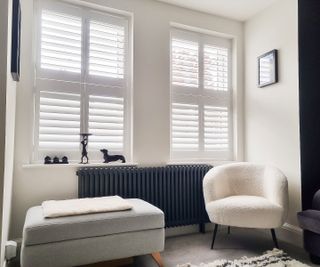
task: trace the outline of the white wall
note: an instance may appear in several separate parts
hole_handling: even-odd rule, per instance
[[[12,191],[13,173],[14,136],[15,132],[16,90],[16,83],[12,79],[10,70],[11,58],[11,40],[12,0],[1,1],[1,15],[0,13],[1,21],[1,32],[0,61],[5,68],[6,69],[0,71],[1,83],[1,106],[0,110],[1,115],[0,119],[1,137],[1,143],[0,147],[1,155],[1,162],[3,165],[0,169],[1,170],[0,177],[2,183],[1,192],[2,219],[1,222],[2,227],[1,232],[1,247],[0,266],[2,266],[4,262],[4,247],[9,235],[9,230],[11,223],[10,217],[11,215]]]
[[[8,9],[7,4],[7,0],[2,4],[2,8],[0,10],[0,37],[1,35],[0,44],[0,62],[3,62],[0,65],[0,231],[2,231],[3,217],[3,207],[4,173],[4,163],[5,133],[5,118],[6,112],[5,107],[6,91],[7,69],[7,39],[6,37],[8,33],[8,28],[7,13]],[[0,246],[0,266],[2,266],[4,261],[3,256],[2,257],[4,248],[2,244]]]
[[[94,0],[89,2],[131,12],[134,16],[134,84],[133,145],[133,161],[142,164],[162,164],[169,161],[169,109],[169,94],[169,42],[170,22],[174,22],[227,34],[234,36],[237,47],[235,82],[237,86],[237,98],[236,102],[241,112],[243,75],[243,27],[242,23],[181,8],[150,0]],[[16,144],[14,178],[13,220],[11,237],[21,237],[21,232],[26,210],[33,205],[39,205],[44,199],[59,199],[77,197],[77,181],[74,168],[67,167],[49,168],[23,168],[22,165],[30,162],[30,153],[32,146],[33,102],[32,88],[33,84],[32,47],[32,41],[33,7],[31,1],[21,1],[23,21],[22,32],[22,75],[18,90],[17,101]],[[241,115],[236,118],[241,126]],[[241,144],[237,149],[241,155]]]
[[[279,167],[287,175],[289,182],[289,188],[290,210],[288,220],[288,224],[297,225],[296,212],[301,209],[300,178],[299,123],[298,98],[298,35],[297,0],[280,0],[245,23],[245,121],[245,146],[246,150],[245,157],[247,161],[271,163]],[[257,88],[257,57],[262,54],[273,49],[279,49],[279,83],[263,88]]]

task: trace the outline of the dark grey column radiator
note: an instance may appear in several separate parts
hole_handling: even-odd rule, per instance
[[[200,224],[200,231],[204,232],[204,223],[209,221],[205,209],[203,197],[202,182],[204,175],[213,167],[209,165],[169,165],[162,167],[138,167],[134,166],[100,167],[82,168],[77,171],[78,181],[78,192],[79,198],[118,195],[127,198],[140,198],[160,208],[165,214],[166,227],[189,225],[196,224]]]

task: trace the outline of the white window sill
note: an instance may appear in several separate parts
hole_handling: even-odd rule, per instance
[[[43,168],[50,168],[54,169],[61,168],[75,168],[96,167],[104,167],[125,166],[137,166],[138,164],[139,163],[130,162],[126,163],[114,162],[108,163],[94,162],[87,164],[83,164],[71,162],[72,163],[66,164],[50,164],[36,163],[24,164],[23,163],[22,168],[28,169]],[[221,165],[229,163],[238,162],[236,161],[220,161],[198,160],[191,160],[185,161],[173,160],[168,162],[167,161],[167,165],[182,165],[203,164],[207,164],[215,166]],[[153,164],[149,166],[156,166],[156,164]]]
[[[172,160],[168,162],[167,161],[167,165],[184,165],[201,164],[206,164],[210,165],[217,166],[225,164],[239,162],[235,160],[217,160],[195,159],[191,160],[187,159],[189,160]]]
[[[75,168],[94,167],[104,167],[123,166],[136,166],[139,164],[135,163],[125,163],[115,162],[107,163],[95,162],[97,163],[92,162],[94,163],[84,164],[77,163],[61,164],[50,164],[36,163],[26,164],[22,165],[22,167],[27,169],[38,168]]]

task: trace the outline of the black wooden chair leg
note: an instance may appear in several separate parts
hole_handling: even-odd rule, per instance
[[[211,249],[213,249],[214,244],[217,232],[218,228],[218,224],[215,224],[214,230],[213,233],[213,237],[211,245]]]
[[[275,246],[276,248],[280,248],[279,247],[277,239],[276,234],[274,229],[271,229],[272,238]]]
[[[230,231],[231,227],[229,225],[228,227],[228,234],[230,234]]]

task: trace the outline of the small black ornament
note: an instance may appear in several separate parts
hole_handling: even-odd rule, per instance
[[[68,161],[68,157],[64,156],[63,158],[62,156],[62,162],[60,163],[66,164],[70,163]]]
[[[103,154],[104,159],[104,163],[105,163],[121,160],[123,164],[124,163],[126,162],[125,157],[122,155],[110,155],[108,154],[108,150],[106,149],[102,149],[100,150]]]
[[[55,156],[52,161],[51,157],[47,156],[46,156],[44,160],[44,164],[68,164],[69,162],[68,163],[68,159],[65,155],[60,162],[59,158],[56,156]]]
[[[82,147],[82,153],[81,162],[79,163],[84,164],[90,163],[89,162],[88,154],[87,150],[88,140],[88,136],[92,135],[89,133],[80,133],[81,139],[82,139],[80,143],[81,143]],[[84,159],[86,159],[86,162],[84,162]]]
[[[59,159],[56,155],[53,159],[53,163],[56,164],[60,163],[59,162]]]
[[[44,160],[44,164],[51,164],[52,163],[51,158],[52,157],[46,156]]]

